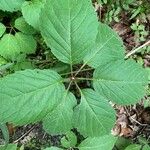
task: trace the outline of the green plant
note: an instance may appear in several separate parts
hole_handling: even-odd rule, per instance
[[[148,37],[149,32],[147,31],[146,30],[144,25],[143,24],[139,24],[139,22],[135,22],[137,23],[133,23],[131,26],[131,28],[135,33],[135,40],[136,44],[137,44],[146,40],[147,35]]]
[[[139,18],[145,22],[147,19],[149,12],[149,10],[150,4],[148,0],[116,0],[97,0],[97,1],[100,5],[101,8],[104,8],[104,13],[105,11],[104,18],[102,18],[102,22],[103,21],[108,24],[109,24],[113,21],[118,22],[120,22],[121,18],[122,17],[120,17],[122,13],[127,15],[127,13],[129,17],[130,16],[129,20],[137,18]]]
[[[112,22],[113,21],[119,22],[120,21],[120,17],[119,16],[121,12],[122,8],[121,10],[121,6],[120,1],[116,0],[118,1],[108,0],[109,1],[105,0],[97,0],[97,1],[100,5],[100,7],[105,7],[106,5],[107,9],[104,11],[106,11],[104,19],[104,22],[108,24]]]
[[[147,72],[132,60],[124,60],[124,55],[125,51],[122,40],[119,37],[111,28],[97,21],[96,15],[90,1],[84,0],[46,0],[48,1],[41,0],[23,1],[14,0],[8,8],[7,0],[0,1],[0,9],[10,11],[22,10],[21,11],[25,20],[19,17],[19,22],[26,21],[29,25],[33,26],[37,33],[39,30],[46,43],[58,60],[70,66],[70,71],[60,74],[51,69],[46,69],[42,70],[38,69],[27,69],[23,71],[17,71],[0,79],[0,123],[10,122],[17,126],[42,121],[44,130],[51,134],[64,134],[74,128],[84,136],[85,140],[81,143],[77,145],[71,144],[81,150],[85,150],[89,149],[94,150],[104,149],[111,150],[116,142],[116,138],[109,134],[115,122],[115,112],[109,103],[110,101],[120,105],[129,105],[138,102],[145,94],[145,87],[148,82]],[[6,34],[4,28],[1,31],[2,35],[0,43],[0,55],[6,59],[14,62],[17,57],[35,52],[36,42],[34,38],[33,29],[15,26],[21,31],[15,31],[14,36],[12,33]],[[91,76],[87,77],[86,70],[91,70]],[[81,82],[85,84],[86,88],[83,88]],[[54,149],[60,149],[58,148],[49,148],[45,150]],[[12,25],[10,32],[14,29]],[[23,56],[22,60],[26,59]],[[90,86],[86,83],[90,83]],[[33,16],[30,15],[32,12]],[[94,73],[92,74],[93,69]]]
[[[138,142],[139,140],[139,144],[131,144],[124,149],[127,150],[133,150],[131,149],[136,150],[149,150],[150,148],[150,146],[147,144],[149,144],[147,140],[141,137],[139,137]]]
[[[119,22],[120,20],[119,15],[121,12],[121,7],[117,5],[113,4],[111,4],[111,10],[106,13],[105,17],[106,19],[105,18],[105,23],[111,23],[114,19],[115,22]],[[116,8],[116,6],[117,6],[117,7]]]

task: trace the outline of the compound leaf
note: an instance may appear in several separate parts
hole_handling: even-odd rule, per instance
[[[1,79],[0,80],[0,107],[1,105],[0,114],[0,122],[3,123],[8,122],[13,123],[16,125],[21,125],[35,122],[40,120],[44,117],[52,110],[57,106],[62,97],[62,95],[65,89],[62,83],[62,79],[55,71],[47,70],[26,70],[24,71],[19,71],[13,74],[7,76]]]
[[[111,28],[104,24],[100,23],[98,30],[98,33],[96,39],[95,45],[87,54],[84,59],[84,63],[87,64],[92,67],[96,68],[100,65],[104,65],[110,62],[122,59],[124,59],[125,47],[124,49],[123,43],[121,39],[116,33],[116,32],[111,29]]]
[[[28,24],[32,26],[36,29],[39,30],[39,19],[42,7],[44,6],[45,2],[45,0],[34,0],[30,1],[25,1],[22,6],[22,12],[23,16]]]
[[[63,96],[62,100],[58,106],[51,112],[47,115],[43,121],[43,126],[45,130],[46,131],[51,134],[59,134],[64,133],[71,130],[72,126],[73,109],[74,105],[75,107],[76,101],[76,100],[73,94],[66,91]]]
[[[1,22],[0,24],[0,37],[3,35],[6,29],[6,28]]]
[[[0,9],[4,11],[10,11],[11,12],[20,10],[21,6],[25,0],[0,0]]]
[[[113,137],[115,136],[110,135],[107,135],[99,137],[91,138],[92,137],[88,138],[81,143],[78,148],[80,149],[78,150],[112,150],[117,139],[118,138]]]
[[[111,106],[109,104],[106,99],[100,96],[94,91],[91,89],[85,89],[87,90],[83,90],[81,97],[81,101],[79,105],[74,109],[74,127],[78,127],[77,128],[81,134],[82,134],[85,136],[89,136],[93,137],[102,135],[107,134],[109,133],[115,122],[115,112]]]
[[[145,92],[145,85],[147,85],[148,81],[147,72],[136,63],[135,62],[130,60],[126,61],[122,60],[123,61],[117,61],[112,63],[112,62],[106,65],[100,66],[95,70],[93,80],[94,85],[94,89],[100,94],[109,100],[110,100],[118,104],[131,104],[135,103],[141,99],[144,96]]]
[[[93,8],[91,1],[87,0],[47,0],[44,9],[41,11],[40,26],[41,31],[44,38],[47,44],[51,49],[53,53],[57,58],[63,62],[70,64],[80,63],[87,52],[93,45],[96,37],[98,24],[96,15]]]

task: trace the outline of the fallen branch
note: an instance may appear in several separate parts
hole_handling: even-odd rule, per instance
[[[138,51],[139,50],[146,46],[150,44],[150,40],[148,41],[142,45],[135,49],[129,52],[125,57],[126,58],[127,58]]]

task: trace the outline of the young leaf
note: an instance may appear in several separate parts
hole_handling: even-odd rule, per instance
[[[10,145],[6,145],[4,146],[0,145],[0,150],[17,150],[17,145],[15,144],[8,144]]]
[[[35,32],[34,28],[27,23],[23,17],[20,17],[15,20],[15,25],[13,26],[23,33],[28,34],[34,34]]]
[[[55,72],[50,70],[27,70],[23,71],[19,71],[13,74],[7,76],[1,79],[0,80],[0,100],[1,98],[0,105],[1,106],[0,113],[0,122],[3,123],[8,122],[13,123],[16,125],[21,125],[35,122],[41,120],[60,103],[62,97],[65,90],[64,85],[60,82],[62,82],[62,78]]]
[[[40,24],[40,29],[45,40],[48,46],[49,46],[56,57],[63,62],[70,64],[80,63],[87,52],[93,45],[96,37],[98,24],[96,15],[93,8],[91,1],[87,0],[47,0],[44,8],[41,13]]]
[[[3,35],[6,29],[6,28],[1,22],[0,24],[0,37]]]
[[[89,65],[90,66],[96,68],[100,65],[104,65],[111,62],[122,59],[124,59],[124,55],[125,51],[122,40],[120,38],[111,28],[104,24],[100,23],[98,30],[98,33],[96,39],[95,45],[85,57],[84,59],[84,63]]]
[[[22,3],[26,0],[0,0],[0,9],[4,11],[10,11],[11,12],[20,10]]]
[[[1,38],[0,43],[0,55],[7,59],[13,59],[11,60],[15,59],[16,56],[20,53],[19,48],[19,46],[15,37],[16,36],[14,36],[10,34],[6,34]]]
[[[32,35],[26,35],[20,32],[19,32],[15,34],[15,36],[10,34],[6,34],[1,38],[0,43],[0,55],[7,59],[15,60],[16,58],[21,52],[26,54],[33,53],[36,49],[36,42]]]
[[[35,29],[39,30],[39,16],[40,18],[41,9],[42,9],[44,5],[46,0],[33,0],[31,1],[25,1],[22,6],[22,12],[23,16],[28,24],[34,27]]]
[[[79,132],[85,136],[91,136],[93,137],[102,135],[110,133],[110,131],[112,128],[115,122],[115,112],[113,109],[105,99],[97,94],[96,92],[91,89],[85,89],[87,90],[83,90],[81,96],[81,101],[79,105],[74,109],[74,127],[76,127],[79,131]]]
[[[100,66],[95,70],[93,79],[94,89],[100,94],[109,100],[110,100],[118,104],[131,104],[135,103],[141,99],[144,96],[145,92],[145,85],[147,85],[148,79],[146,70],[142,69],[138,64],[131,60],[125,61],[121,60],[123,61],[120,61],[112,62],[104,66]]]
[[[62,100],[57,107],[53,109],[53,111],[48,114],[44,119],[43,122],[43,126],[46,132],[47,131],[48,133],[55,134],[59,134],[64,133],[71,130],[72,126],[73,109],[73,108],[76,104],[76,100],[73,94],[66,91],[63,95]]]
[[[20,47],[20,52],[28,54],[33,53],[35,52],[36,48],[36,42],[34,38],[32,38],[34,37],[30,35],[26,35],[20,32],[19,32],[15,34],[15,37],[18,43],[19,49]]]
[[[90,138],[92,137],[85,139],[87,140],[85,140],[78,146],[79,150],[112,150],[117,139],[118,138],[116,138],[111,135],[104,135],[106,136],[101,136],[96,138],[96,137],[94,138]]]
[[[61,138],[61,145],[66,148],[75,147],[75,146],[77,143],[77,137],[72,131],[68,131],[70,132],[67,132],[63,138]]]

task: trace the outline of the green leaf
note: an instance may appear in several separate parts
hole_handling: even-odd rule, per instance
[[[22,6],[22,12],[23,16],[28,24],[34,27],[35,29],[39,30],[39,20],[40,22],[39,18],[40,16],[41,10],[43,7],[45,3],[45,0],[33,0],[31,1],[25,1]]]
[[[6,58],[5,60],[1,55],[0,57],[0,69],[1,71],[1,66],[5,65],[6,64],[7,64]]]
[[[92,137],[88,138],[81,143],[78,148],[80,149],[78,150],[112,150],[116,141],[117,138],[116,138],[111,135],[107,135],[99,137],[91,138]]]
[[[8,144],[10,145],[2,146],[1,144],[0,149],[1,150],[17,150],[17,145],[15,144]]]
[[[116,33],[116,32],[111,29],[111,28],[104,24],[100,23],[98,33],[96,39],[95,45],[91,50],[85,57],[84,59],[84,63],[87,64],[92,67],[96,68],[100,65],[104,65],[111,62],[122,59],[124,59],[124,55],[125,51],[122,40],[120,38]]]
[[[141,145],[135,144],[131,144],[133,145],[129,145],[125,150],[141,150]]]
[[[135,103],[141,99],[144,96],[145,92],[145,85],[147,85],[148,79],[146,70],[145,70],[138,65],[138,64],[133,61],[125,61],[121,60],[123,61],[117,61],[112,63],[112,62],[104,66],[100,66],[95,70],[93,80],[94,88],[99,94],[103,96],[109,100],[114,102],[118,104],[131,104]]]
[[[45,150],[63,150],[63,149],[55,147],[52,147],[44,149]]]
[[[20,17],[16,19],[15,22],[15,26],[13,26],[23,33],[28,34],[34,34],[35,32],[35,31],[32,26],[31,26],[27,23],[23,17]]]
[[[77,138],[75,134],[71,131],[67,132],[65,136],[61,139],[61,145],[66,148],[75,147],[75,146],[77,143]]]
[[[6,28],[1,22],[0,24],[0,37],[3,35],[6,30]]]
[[[23,145],[17,150],[24,150],[24,145]]]
[[[116,146],[119,150],[123,149],[124,150],[127,146],[131,144],[132,141],[129,139],[122,137],[118,137],[118,138],[115,144]]]
[[[15,60],[17,56],[21,53],[23,53],[27,54],[35,52],[36,48],[36,42],[32,35],[26,35],[20,32],[19,32],[15,34],[15,36],[10,34],[6,34],[1,38],[0,43],[0,55],[7,59]]]
[[[131,14],[132,14],[130,18],[130,20],[136,17],[142,10],[141,11],[142,7],[137,7],[139,8],[133,9],[133,10]]]
[[[106,99],[100,96],[94,91],[91,89],[85,89],[87,90],[83,90],[81,96],[81,101],[79,105],[74,109],[74,127],[76,127],[79,131],[79,132],[85,136],[93,136],[93,137],[102,135],[110,133],[110,131],[112,128],[115,122],[115,112],[111,106],[109,104]]]
[[[19,46],[15,37],[16,36],[14,36],[10,34],[6,34],[1,38],[0,43],[0,55],[7,59],[15,59],[15,58],[20,52]]]
[[[51,134],[59,134],[64,133],[71,130],[72,126],[73,109],[74,105],[75,107],[76,101],[76,100],[73,94],[72,93],[68,93],[66,91],[63,95],[62,100],[57,107],[53,109],[53,111],[48,114],[43,121],[43,126],[44,130]]]
[[[13,74],[7,76],[1,79],[0,80],[0,107],[1,105],[0,114],[0,122],[3,123],[8,122],[12,123],[16,125],[21,125],[36,122],[42,119],[60,103],[62,97],[65,90],[64,85],[60,82],[62,82],[62,78],[55,72],[50,70],[27,70],[23,71],[19,71]]]
[[[147,139],[141,136],[138,137],[138,142],[143,145],[149,144],[148,143]]]
[[[4,123],[5,124],[0,123],[0,128],[2,132],[3,136],[5,140],[5,144],[8,144],[9,142],[9,132],[6,124]]]
[[[91,1],[85,0],[47,0],[45,6],[41,13],[40,24],[40,28],[43,36],[47,44],[51,49],[53,54],[61,61],[69,64],[73,64],[81,62],[83,58],[88,51],[92,46],[93,48],[94,42],[96,37],[98,24],[96,14],[94,11]]]
[[[21,6],[25,0],[0,0],[0,9],[4,11],[10,11],[11,12],[20,10]]]
[[[70,72],[70,68],[69,64],[65,64],[61,62],[57,62],[55,66],[54,64],[53,67],[51,69],[61,74],[65,74],[66,72]]]
[[[150,68],[146,68],[146,69],[148,73],[148,79],[150,82]]]
[[[15,34],[15,37],[18,43],[19,49],[20,47],[20,52],[28,54],[33,53],[35,52],[36,48],[36,42],[34,38],[32,37],[34,36],[22,34],[23,33],[19,32]]]
[[[150,150],[150,146],[147,144],[145,145],[144,145],[142,150]]]
[[[16,64],[12,66],[11,70],[16,71],[28,69],[34,69],[35,67],[31,62],[27,61],[23,61],[21,62],[17,62]]]

